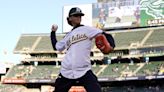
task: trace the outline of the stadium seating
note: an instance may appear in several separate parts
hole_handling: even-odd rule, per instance
[[[137,64],[131,65],[128,63],[119,63],[121,64],[115,63],[117,64],[111,64],[107,65],[106,69],[103,69],[105,70],[101,72],[103,73],[99,73],[101,74],[97,76],[100,77],[112,77],[110,78],[115,77],[123,77],[130,76],[134,76],[133,73],[137,68],[139,66],[135,65]]]
[[[60,67],[56,67],[55,65],[41,65],[37,66],[29,65],[15,65],[17,66],[13,66],[6,75],[6,78],[18,78],[22,77],[20,78],[31,79],[39,78],[42,79],[49,78],[49,79],[53,78],[52,79],[56,78],[57,75]]]
[[[145,63],[144,65],[137,73],[136,75],[138,76],[142,76],[145,75],[143,76],[148,75],[157,75],[159,71],[159,67],[162,66],[160,65],[164,63],[163,61],[153,61],[155,62],[151,61],[153,62]]]
[[[54,66],[52,65],[39,65],[41,66],[36,66],[34,71],[33,71],[31,75],[28,76],[28,79],[33,79],[37,78],[44,79],[48,78],[51,79],[52,78],[53,79],[57,77],[59,71],[59,67],[55,67],[55,64]]]
[[[21,85],[7,84],[0,84],[0,92],[26,92],[23,90],[27,90],[25,89],[27,88],[22,85]]]
[[[16,45],[15,51],[24,51],[31,50],[33,45],[37,39],[39,37],[37,36],[28,35],[26,36],[27,35],[22,35],[19,40],[17,46]]]
[[[52,45],[51,44],[50,37],[48,36],[40,36],[41,38],[34,50],[35,51],[53,51]]]
[[[159,74],[161,72],[160,69],[162,70],[164,68],[160,68],[161,66],[163,67],[163,61],[150,61],[152,62],[144,63],[136,63],[132,64],[130,63],[117,63],[106,65],[93,65],[92,68],[94,73],[99,77],[111,77],[109,78],[115,77],[119,77],[136,76],[140,76],[155,75]],[[58,74],[60,67],[58,67],[54,65],[40,65],[36,66],[32,65],[16,65],[11,68],[6,75],[6,78],[18,78],[33,79],[37,78],[42,79],[55,79]]]
[[[164,35],[163,37],[164,33],[164,29],[154,29],[153,35],[152,33],[144,44],[145,45],[152,45],[150,46],[156,45],[154,46],[159,45],[164,45]]]
[[[114,33],[114,37],[116,45],[116,48],[121,48],[125,47],[126,48],[130,46],[132,42],[133,43],[139,43],[143,40],[141,39],[145,39],[144,38],[148,32],[149,31],[134,31],[133,30],[126,32],[122,32]]]
[[[110,32],[110,34],[112,34],[115,40],[116,46],[115,50],[120,49],[128,49],[131,45],[136,44],[145,46],[154,45],[160,45],[164,44],[164,38],[163,33],[164,35],[163,28],[164,27],[160,28],[162,27],[157,28],[159,27],[155,28],[151,28],[133,29],[129,29],[125,31],[118,31]],[[23,34],[20,38],[15,49],[14,48],[14,52],[20,52],[28,50],[28,51],[43,52],[49,52],[53,51],[53,50],[50,39],[50,34]],[[57,34],[57,39],[60,40],[67,34]],[[93,41],[93,46],[92,46],[93,51],[99,51],[97,50],[96,49],[95,44]]]

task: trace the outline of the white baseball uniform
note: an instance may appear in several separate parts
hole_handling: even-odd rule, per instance
[[[61,63],[61,68],[60,73],[65,77],[71,79],[76,79],[82,77],[87,71],[91,69],[90,54],[91,49],[92,45],[92,40],[97,34],[102,33],[102,30],[87,26],[79,26],[68,33],[62,40],[57,42],[56,45],[56,49],[59,51],[63,51],[64,49],[68,49],[67,50],[66,54]]]

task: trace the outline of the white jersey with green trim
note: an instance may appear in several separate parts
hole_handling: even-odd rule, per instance
[[[62,51],[66,49],[66,54],[61,63],[61,68],[60,73],[65,77],[71,79],[76,79],[82,77],[87,71],[91,69],[90,55],[92,46],[92,41],[94,37],[98,34],[102,33],[102,30],[93,27],[85,26],[80,26],[74,29],[65,36],[62,40],[57,42],[56,47],[56,48],[58,51]]]

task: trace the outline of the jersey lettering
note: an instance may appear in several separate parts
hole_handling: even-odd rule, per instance
[[[68,47],[67,49],[73,44],[83,40],[85,40],[89,37],[86,36],[86,34],[78,34],[74,35],[72,37],[68,38],[70,39],[66,42]]]

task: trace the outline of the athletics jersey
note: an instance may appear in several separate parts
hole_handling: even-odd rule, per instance
[[[92,44],[92,38],[94,38],[97,34],[102,33],[102,30],[87,26],[80,26],[74,29],[70,32],[60,41],[56,43],[56,48],[58,51],[62,51],[66,49],[66,54],[61,63],[61,69],[60,71],[63,76],[70,79],[75,79],[83,76],[87,71],[91,69],[90,55]]]

